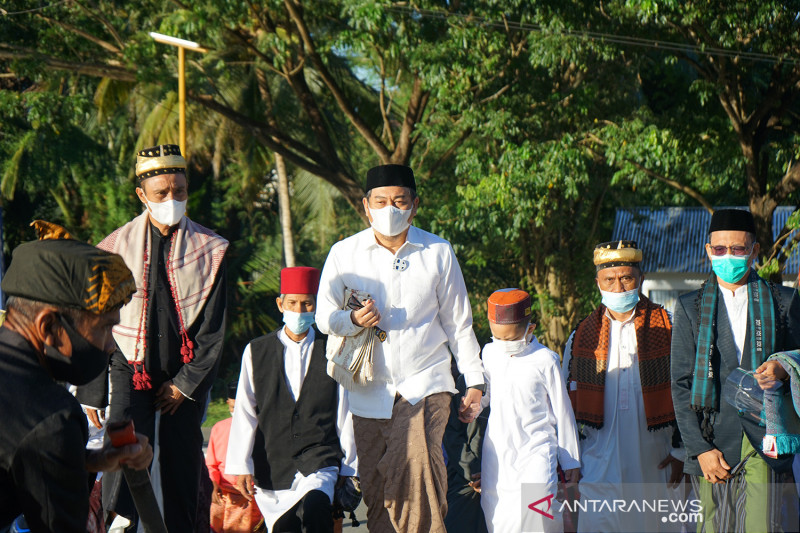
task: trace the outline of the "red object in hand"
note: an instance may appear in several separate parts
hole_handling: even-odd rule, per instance
[[[135,444],[138,442],[135,433],[134,425],[132,420],[127,420],[129,421],[116,422],[112,424],[108,424],[106,430],[110,438],[113,447],[117,448],[131,444]]]

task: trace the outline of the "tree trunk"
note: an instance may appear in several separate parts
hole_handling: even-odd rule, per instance
[[[288,178],[284,158],[279,153],[275,152],[275,164],[278,181],[278,195],[284,254],[286,267],[295,267],[294,242],[292,228],[289,187]]]

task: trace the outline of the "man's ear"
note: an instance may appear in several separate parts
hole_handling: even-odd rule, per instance
[[[58,320],[58,314],[53,308],[46,308],[40,310],[34,318],[33,324],[39,339],[46,344],[51,346],[60,352],[65,355],[71,355],[71,343],[68,336]]]
[[[412,212],[408,220],[410,224],[416,216],[420,200],[418,196],[414,199],[412,206]]]
[[[368,203],[368,199],[364,196],[362,199],[362,204],[366,215],[371,224],[372,218],[369,209]]]
[[[146,204],[146,199],[145,194],[142,187],[136,187],[135,191],[142,204]]]
[[[276,297],[276,303],[279,310],[282,314],[284,311],[282,301],[283,300],[279,297]]]

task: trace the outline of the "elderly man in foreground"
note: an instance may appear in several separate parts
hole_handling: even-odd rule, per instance
[[[23,515],[31,531],[86,532],[89,507],[89,489],[96,472],[117,470],[122,462],[135,469],[146,468],[153,456],[146,436],[137,435],[137,443],[116,449],[106,445],[101,450],[87,451],[88,430],[86,418],[79,404],[63,384],[83,385],[103,372],[115,347],[110,328],[119,321],[119,308],[130,299],[135,287],[131,274],[120,257],[72,239],[49,239],[24,244],[15,249],[12,262],[2,281],[2,289],[9,296],[6,321],[0,329],[0,411],[3,415],[3,429],[0,433],[0,530],[5,530],[19,515]]]

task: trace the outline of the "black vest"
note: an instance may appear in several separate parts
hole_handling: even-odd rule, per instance
[[[339,466],[343,455],[337,433],[338,385],[326,374],[325,337],[317,331],[307,372],[297,402],[293,398],[289,387],[286,382],[284,362],[284,348],[275,331],[251,342],[251,347],[258,427],[252,453],[255,481],[258,486],[267,490],[281,490],[290,488],[297,471],[306,476],[324,467]]]

